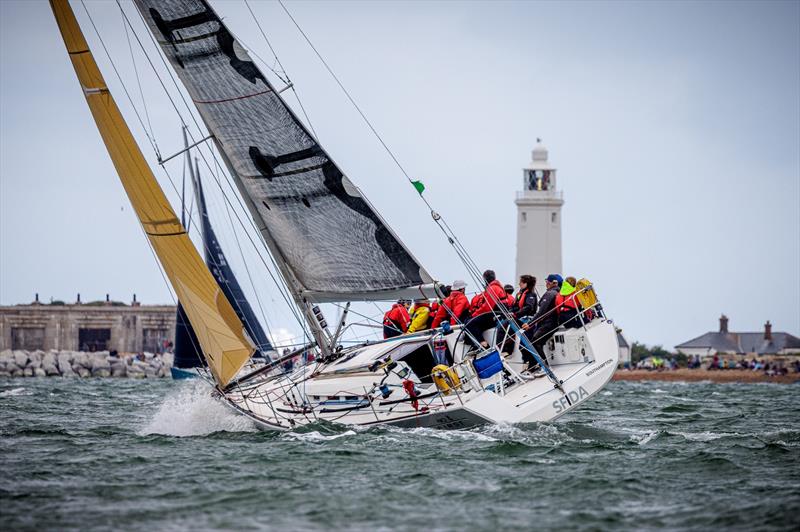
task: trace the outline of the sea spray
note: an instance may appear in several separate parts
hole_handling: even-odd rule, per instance
[[[211,396],[211,387],[203,381],[197,380],[179,383],[177,389],[167,395],[153,417],[141,431],[140,435],[157,434],[182,437],[207,435],[217,432],[252,432],[257,430],[251,421],[228,408],[218,399]]]

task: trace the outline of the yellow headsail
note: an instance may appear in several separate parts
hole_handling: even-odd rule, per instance
[[[98,128],[128,196],[146,234],[187,314],[199,341],[201,349],[218,384],[225,387],[256,350],[244,331],[243,325],[194,246],[147,163],[108,89],[67,0],[49,0],[59,28],[85,96]]]

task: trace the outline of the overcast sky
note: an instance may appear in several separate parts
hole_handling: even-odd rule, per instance
[[[537,136],[548,146],[566,202],[563,209],[564,273],[593,279],[608,312],[632,340],[671,346],[717,327],[719,314],[727,313],[733,331],[758,331],[768,318],[777,330],[800,335],[800,2],[337,2],[288,2],[288,7],[412,176],[426,182],[426,196],[448,220],[481,268],[494,268],[503,282],[514,281],[516,192]],[[106,297],[129,302],[134,291],[145,304],[173,301],[131,209],[85,103],[47,2],[2,0],[0,10],[0,304],[29,303],[37,291],[43,300]],[[250,2],[295,86],[323,145],[435,277],[447,283],[466,274],[417,197],[275,2]],[[246,291],[258,293],[270,328],[298,329],[240,230],[241,255],[221,193],[210,190],[211,215]],[[134,56],[156,141],[164,155],[181,149],[180,121],[134,40]],[[139,113],[146,118],[121,15],[114,2],[86,2]],[[147,157],[155,162],[154,153],[80,3],[72,5],[109,85]],[[273,57],[244,3],[237,0],[213,3],[233,32],[270,64]],[[149,40],[131,3],[122,2],[140,37]],[[167,163],[174,184],[180,186],[182,160]],[[164,188],[178,201],[165,172],[157,172]],[[246,261],[255,282],[247,282]]]

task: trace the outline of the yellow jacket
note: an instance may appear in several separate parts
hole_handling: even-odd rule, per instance
[[[411,312],[411,323],[407,331],[409,333],[417,332],[428,329],[429,318],[430,314],[430,307],[427,305],[416,305],[416,303]]]

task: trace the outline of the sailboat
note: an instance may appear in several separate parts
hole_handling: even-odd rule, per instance
[[[50,0],[58,25],[92,114],[135,211],[196,336],[218,399],[266,430],[290,430],[313,423],[328,422],[362,426],[383,425],[461,429],[487,423],[520,423],[549,421],[568,413],[598,393],[613,376],[619,355],[615,325],[603,314],[592,285],[587,282],[578,294],[584,302],[579,328],[557,329],[541,354],[531,346],[520,325],[498,304],[494,310],[514,344],[512,354],[504,357],[494,346],[498,329],[489,329],[482,339],[468,338],[469,332],[455,317],[444,327],[348,347],[339,342],[346,312],[335,331],[331,333],[318,305],[325,302],[386,301],[402,298],[440,298],[442,289],[319,143],[205,0],[134,0],[134,4],[195,105],[248,210],[295,307],[305,320],[310,341],[286,356],[301,356],[308,362],[289,372],[273,372],[282,359],[245,374],[239,372],[258,349],[231,302],[200,256],[166,198],[119,111],[66,0]],[[547,374],[540,378],[525,372],[521,351],[528,350]],[[433,209],[432,217],[453,247],[460,244]],[[475,275],[476,267],[459,247],[466,269]],[[489,348],[468,348],[483,339]]]

